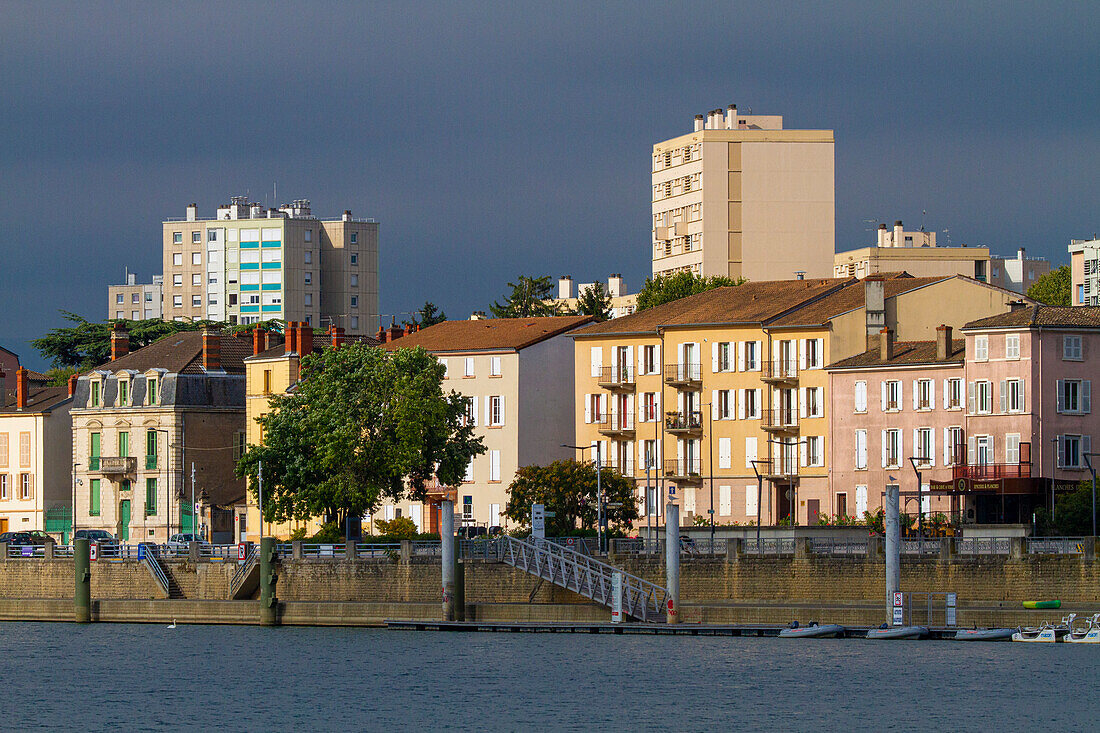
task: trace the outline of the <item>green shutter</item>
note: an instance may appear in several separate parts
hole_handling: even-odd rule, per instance
[[[157,465],[157,432],[151,429],[147,431],[146,464],[146,470],[156,469]]]
[[[100,516],[100,489],[101,479],[92,479],[90,482],[90,510],[89,512],[91,516]]]
[[[100,467],[100,463],[99,459],[101,454],[101,433],[90,433],[90,449],[89,470],[98,471]]]
[[[129,439],[130,435],[129,432],[120,432],[118,436],[119,456],[122,457],[129,457]]]
[[[126,406],[128,403],[128,381],[118,381],[119,402],[119,406]]]
[[[148,517],[157,514],[157,478],[146,478],[146,485],[145,513]]]

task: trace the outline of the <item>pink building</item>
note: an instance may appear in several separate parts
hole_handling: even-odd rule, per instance
[[[920,502],[924,512],[959,513],[965,522],[1029,524],[1036,506],[1050,506],[1052,493],[1069,490],[1089,476],[1084,455],[1091,453],[1091,436],[1100,430],[1100,420],[1091,410],[1092,355],[1100,355],[1100,307],[1018,306],[1010,312],[970,322],[963,327],[964,342],[953,340],[950,327],[940,326],[936,342],[883,343],[880,348],[829,366],[833,457],[829,483],[835,512],[847,506],[849,515],[879,508],[886,484],[899,484],[904,512],[916,513],[918,490],[916,470],[921,470]]]

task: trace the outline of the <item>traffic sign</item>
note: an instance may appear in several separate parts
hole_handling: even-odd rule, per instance
[[[98,558],[98,544],[92,542],[89,547],[90,555],[90,560],[95,562]]]
[[[903,606],[903,592],[893,592],[893,607],[899,607]]]
[[[903,625],[903,608],[899,606],[893,608],[893,626],[899,626]]]
[[[244,542],[240,542],[237,549],[238,561],[244,561],[246,558],[246,546]]]

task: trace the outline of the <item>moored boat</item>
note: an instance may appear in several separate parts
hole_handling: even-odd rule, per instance
[[[1017,629],[1005,628],[988,628],[984,629],[961,629],[957,631],[954,637],[955,640],[977,641],[1005,641],[1010,640]]]
[[[1063,640],[1064,636],[1069,632],[1068,626],[1049,624],[1044,624],[1038,627],[1030,627],[1022,628],[1013,634],[1011,638],[1013,642],[1047,643],[1055,643]]]
[[[1042,600],[1040,601],[1023,601],[1022,604],[1024,608],[1033,609],[1057,609],[1061,607],[1061,600]]]
[[[866,638],[880,640],[896,640],[919,639],[928,636],[929,632],[927,627],[911,625],[912,626],[900,626],[872,629],[867,632]]]
[[[795,627],[782,629],[779,633],[779,638],[835,638],[844,634],[845,627],[835,624],[819,624],[814,623],[805,627]]]
[[[1069,625],[1070,629],[1065,635],[1062,640],[1069,643],[1079,643],[1100,644],[1100,614],[1096,614],[1091,618],[1086,620],[1086,626],[1082,629],[1074,629],[1071,621]]]

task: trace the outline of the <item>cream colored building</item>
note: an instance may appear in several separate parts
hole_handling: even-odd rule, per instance
[[[863,278],[872,275],[888,273],[905,272],[917,277],[935,277],[960,275],[984,282],[989,280],[991,258],[988,247],[937,247],[935,232],[904,230],[903,223],[899,219],[890,230],[883,224],[877,229],[877,245],[834,254],[833,260],[833,275],[838,278],[849,277]]]
[[[454,321],[443,322],[384,345],[388,349],[421,347],[436,356],[446,367],[445,392],[455,391],[469,398],[468,420],[476,427],[475,434],[482,438],[487,452],[472,459],[464,481],[456,488],[456,521],[460,526],[507,527],[509,522],[503,515],[507,502],[507,491],[519,467],[550,462],[571,457],[574,451],[561,445],[574,443],[573,412],[567,396],[573,394],[573,344],[565,334],[591,321],[588,316],[563,316],[559,317]],[[430,507],[407,500],[382,506],[370,520],[410,517],[423,532],[434,530],[437,524]]]
[[[828,479],[830,441],[827,363],[864,352],[886,327],[903,339],[931,339],[940,323],[963,324],[979,315],[1007,312],[1018,295],[963,277],[916,278],[902,276],[888,278],[751,281],[739,287],[717,289],[574,331],[575,421],[578,445],[599,445],[603,462],[637,481],[644,525],[670,495],[682,506],[685,525],[714,511],[716,524],[760,522],[773,524],[793,517],[802,525],[834,510]],[[644,503],[647,481],[652,499]]]
[[[218,207],[215,218],[199,219],[195,203],[188,206],[185,219],[163,221],[164,319],[210,320],[242,325],[270,319],[302,321],[318,329],[333,325],[344,328],[349,335],[367,335],[375,329],[378,311],[378,224],[370,219],[354,219],[349,210],[335,220],[321,220],[312,215],[309,201],[301,200],[277,209],[267,209],[242,197],[233,197],[231,204]]]
[[[994,285],[1025,294],[1036,281],[1051,270],[1051,263],[1044,258],[1028,257],[1024,248],[1019,248],[1015,256],[992,256],[990,262],[990,273],[989,282]]]
[[[1075,306],[1086,305],[1100,305],[1100,238],[1090,240],[1072,240],[1068,249],[1070,256],[1071,280],[1071,305]]]
[[[835,245],[834,140],[832,130],[784,130],[782,117],[744,114],[731,104],[724,114],[721,109],[696,117],[693,132],[655,144],[652,156],[652,271],[654,275],[686,271],[702,276],[743,277],[754,281],[793,278],[800,272],[811,278],[829,276]]]
[[[611,318],[617,318],[636,312],[638,293],[628,293],[625,282],[621,274],[613,274],[608,277],[604,292],[610,296]],[[578,306],[580,297],[591,288],[595,287],[597,283],[582,283],[575,286],[571,276],[566,275],[558,279],[558,297],[551,301],[563,312],[573,312]]]
[[[125,320],[136,321],[163,317],[162,303],[163,295],[163,276],[153,275],[151,283],[138,283],[135,273],[126,272],[124,284],[108,286],[107,319],[112,320]]]
[[[11,394],[0,388],[0,531],[57,531],[57,539],[69,539],[65,508],[72,505],[72,449],[70,408],[72,401],[67,387],[48,387],[44,381],[32,380],[27,370],[20,368],[15,376],[16,388]],[[61,525],[49,514],[61,510]]]

